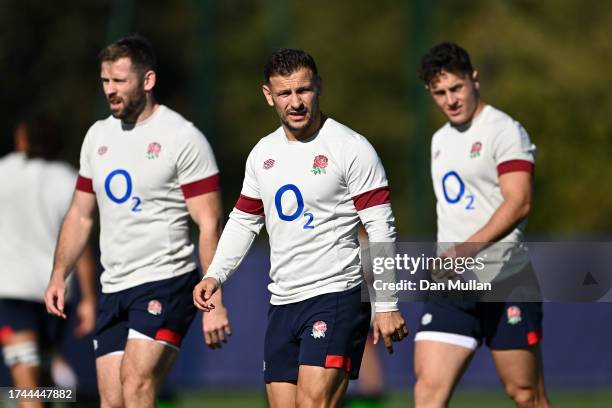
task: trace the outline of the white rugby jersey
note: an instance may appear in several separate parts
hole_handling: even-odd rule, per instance
[[[349,290],[363,281],[357,232],[360,218],[366,227],[371,242],[391,242],[395,240],[394,220],[389,201],[389,187],[382,164],[375,151],[366,139],[338,122],[328,118],[317,133],[306,141],[289,141],[282,127],[259,141],[248,157],[241,195],[222,234],[217,251],[206,276],[213,277],[222,283],[235,271],[264,222],[269,235],[271,254],[270,285],[271,303],[276,305],[298,302],[321,294]],[[397,310],[396,304],[387,310]]]
[[[507,172],[518,171],[534,172],[535,147],[531,142],[525,129],[516,121],[506,114],[487,104],[473,121],[467,130],[460,130],[447,123],[433,135],[431,146],[431,175],[437,202],[437,240],[441,243],[458,243],[463,242],[486,224],[503,201],[499,183],[499,176]],[[511,232],[499,241],[513,243],[524,241],[523,232],[527,222],[526,218]]]
[[[182,116],[160,104],[153,114],[145,120],[134,125],[128,126],[112,116],[97,122],[89,129],[82,146],[80,168],[77,189],[95,194],[100,214],[100,238],[101,260],[104,270],[101,279],[103,293],[116,292],[148,282],[171,278],[194,270],[196,266],[193,259],[194,246],[189,239],[189,216],[185,199],[219,189],[218,169],[211,147],[202,133]]]
[[[11,153],[0,160],[0,174],[4,175],[0,193],[0,259],[2,259],[2,269],[0,273],[0,297],[42,302],[53,265],[53,258],[57,238],[63,218],[69,206],[77,177],[76,172],[67,164],[36,159],[28,159],[22,153]]]

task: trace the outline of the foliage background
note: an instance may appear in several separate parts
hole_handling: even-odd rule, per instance
[[[45,110],[60,120],[66,139],[62,158],[77,166],[81,140],[92,122],[107,115],[98,80],[97,52],[108,42],[134,30],[150,38],[159,56],[158,99],[196,123],[211,140],[219,160],[226,212],[233,206],[241,185],[245,158],[255,142],[278,126],[274,112],[266,107],[260,91],[262,65],[270,51],[280,46],[303,47],[314,56],[324,79],[323,110],[368,137],[381,156],[391,182],[393,203],[401,235],[428,237],[434,234],[433,197],[429,177],[429,137],[443,122],[415,75],[421,53],[437,42],[452,39],[470,50],[474,65],[481,70],[483,98],[521,121],[537,145],[536,193],[528,233],[555,237],[608,233],[612,225],[612,201],[608,190],[612,173],[610,164],[612,99],[608,87],[612,80],[611,3],[592,0],[502,0],[364,1],[360,2],[312,0],[306,3],[275,0],[242,1],[152,0],[67,0],[60,3],[29,0],[0,0],[0,96],[2,104],[0,154],[11,150],[13,125],[21,113],[34,109]]]

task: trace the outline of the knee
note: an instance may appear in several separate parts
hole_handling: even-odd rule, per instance
[[[450,394],[450,387],[445,386],[444,384],[421,377],[416,380],[414,391],[415,407],[419,408],[422,407],[444,407],[447,405]]]
[[[327,396],[323,391],[311,389],[308,389],[308,387],[301,388],[298,386],[296,397],[296,408],[303,408],[326,407],[330,405],[331,396]]]
[[[121,397],[120,393],[116,395],[105,395],[107,394],[101,392],[100,395],[100,407],[103,408],[122,408],[124,405],[123,401]]]
[[[123,395],[127,397],[132,396],[140,395],[144,393],[149,393],[154,390],[154,386],[155,382],[153,377],[150,375],[145,375],[138,373],[130,372],[123,375],[121,379],[122,389]]]
[[[536,407],[536,403],[538,399],[538,396],[535,388],[530,386],[524,386],[513,384],[505,387],[506,394],[512,399],[517,407],[522,408],[527,408]]]

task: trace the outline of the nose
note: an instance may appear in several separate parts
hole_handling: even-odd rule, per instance
[[[104,92],[108,95],[112,95],[116,93],[116,88],[115,84],[111,81],[109,81],[104,83]]]
[[[453,105],[456,103],[457,99],[453,92],[447,92],[446,95],[446,99],[447,105]]]
[[[301,98],[297,93],[293,92],[290,97],[290,104],[293,109],[297,109],[301,107],[302,107],[303,103]]]

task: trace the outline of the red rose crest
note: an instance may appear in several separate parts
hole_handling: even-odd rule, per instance
[[[310,335],[316,339],[320,338],[324,338],[327,330],[327,326],[326,322],[322,321],[318,321],[313,324],[312,334]]]
[[[100,146],[97,151],[98,155],[103,155],[108,151],[108,147],[104,145],[102,146]]]
[[[478,157],[482,148],[482,143],[478,141],[474,143],[473,144],[470,151],[470,157],[473,158]]]
[[[316,175],[320,174],[324,174],[326,173],[325,169],[328,165],[328,159],[326,156],[322,155],[317,155],[314,159],[313,168],[312,166],[311,172]]]
[[[161,151],[161,146],[158,142],[153,142],[148,145],[146,155],[148,159],[153,159],[158,158]]]
[[[148,304],[147,310],[149,314],[156,315],[156,316],[161,314],[162,310],[162,306],[160,302],[156,300],[151,300]]]
[[[519,307],[515,306],[510,306],[507,310],[507,316],[508,322],[509,324],[514,325],[518,323],[522,320],[521,315],[521,311]]]

